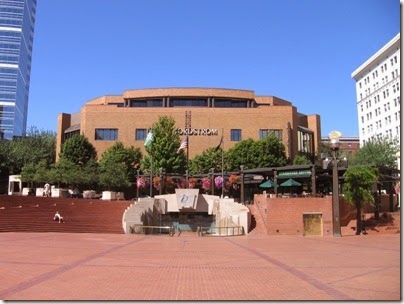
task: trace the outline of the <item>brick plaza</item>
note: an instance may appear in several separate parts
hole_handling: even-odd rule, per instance
[[[0,286],[0,300],[139,300],[188,301],[199,300],[217,301],[252,300],[333,300],[344,301],[367,300],[401,300],[400,251],[400,234],[347,236],[338,238],[327,236],[320,237],[251,235],[238,237],[198,237],[194,234],[186,233],[174,237],[160,236],[113,234],[65,233],[12,233],[0,233],[0,267],[1,271]]]

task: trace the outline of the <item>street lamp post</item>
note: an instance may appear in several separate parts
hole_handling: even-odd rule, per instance
[[[333,237],[341,237],[341,232],[339,202],[339,193],[338,170],[338,161],[339,163],[338,155],[338,151],[340,147],[340,142],[339,138],[343,135],[337,131],[332,131],[329,135],[331,146],[332,151],[333,149],[332,163],[333,167],[332,168],[333,183],[332,190],[332,200],[333,232]]]
[[[245,200],[244,195],[244,165],[240,165],[241,180],[240,195],[240,203],[244,204],[245,203],[244,198]]]
[[[210,169],[211,177],[211,195],[214,195],[214,168],[212,168]]]
[[[163,181],[162,169],[163,170],[160,166],[159,171],[159,177],[160,181],[159,186],[159,195],[162,195]]]
[[[332,161],[333,167],[333,185],[332,190],[333,198],[332,196],[333,214],[333,233],[334,237],[341,237],[341,233],[339,205],[339,192],[338,171],[338,151],[339,147],[335,147],[334,149],[333,147],[333,157]]]
[[[137,170],[137,174],[136,187],[136,202],[140,201],[139,200],[139,187],[138,183],[140,170]]]

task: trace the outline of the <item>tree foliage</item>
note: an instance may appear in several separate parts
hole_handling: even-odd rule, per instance
[[[211,147],[202,152],[202,154],[196,156],[191,160],[190,165],[190,174],[207,174],[212,167],[216,173],[222,171],[222,150],[220,147],[216,152],[216,148]]]
[[[311,162],[307,157],[306,155],[300,155],[296,156],[293,160],[293,165],[304,165],[311,164]]]
[[[256,141],[249,139],[238,142],[235,146],[228,150],[226,154],[226,170],[238,170],[242,164],[245,169],[258,168],[281,166],[285,165],[287,160],[284,145],[274,136],[270,136],[263,139]]]
[[[75,135],[69,139],[65,141],[66,142],[62,145],[61,152],[58,158],[70,161],[75,164],[85,164],[91,160],[97,158],[97,154],[96,150],[92,144],[88,140],[85,136],[81,135]]]
[[[0,169],[3,174],[19,174],[24,166],[30,163],[36,164],[43,160],[44,160],[48,166],[55,162],[56,150],[56,136],[54,132],[49,131],[39,130],[35,127],[31,127],[25,136],[13,138],[11,141],[7,140],[0,140]]]
[[[153,171],[156,172],[158,168],[162,168],[163,172],[180,173],[184,173],[186,169],[186,156],[183,149],[178,154],[177,151],[181,142],[180,137],[176,132],[175,121],[172,117],[166,116],[160,116],[157,122],[154,123],[151,127],[154,137],[152,144],[145,148],[148,154],[143,157],[141,164],[141,171],[145,173],[150,173],[151,163],[153,166]]]
[[[361,226],[361,210],[363,206],[366,202],[373,202],[373,196],[371,192],[371,188],[374,184],[378,177],[378,173],[377,169],[369,167],[352,167],[347,170],[344,174],[344,182],[343,191],[344,195],[348,202],[356,207],[357,213],[357,229],[356,234],[360,234],[362,229]]]
[[[111,190],[119,190],[126,187],[129,187],[134,180],[136,175],[136,170],[140,163],[142,156],[142,154],[139,148],[129,147],[125,148],[122,142],[117,142],[103,153],[99,164],[100,170],[99,180],[100,184],[106,186]]]
[[[388,167],[392,168],[397,167],[397,157],[396,155],[399,150],[399,148],[396,142],[386,137],[380,139],[376,139],[365,143],[364,146],[360,147],[351,160],[352,164],[357,165],[372,165],[378,167]]]

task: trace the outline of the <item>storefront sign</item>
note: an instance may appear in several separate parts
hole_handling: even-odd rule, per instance
[[[197,128],[189,128],[181,129],[183,128],[179,128],[176,130],[176,134],[183,135],[190,135],[209,136],[218,135],[218,130],[216,129]]]

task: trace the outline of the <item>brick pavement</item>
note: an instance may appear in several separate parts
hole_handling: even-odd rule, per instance
[[[338,238],[330,237],[276,236],[198,237],[192,234],[184,234],[178,237],[113,234],[27,233],[0,233],[0,299],[7,300],[169,300],[213,300],[346,300],[401,300],[400,263],[400,234],[351,236]]]

